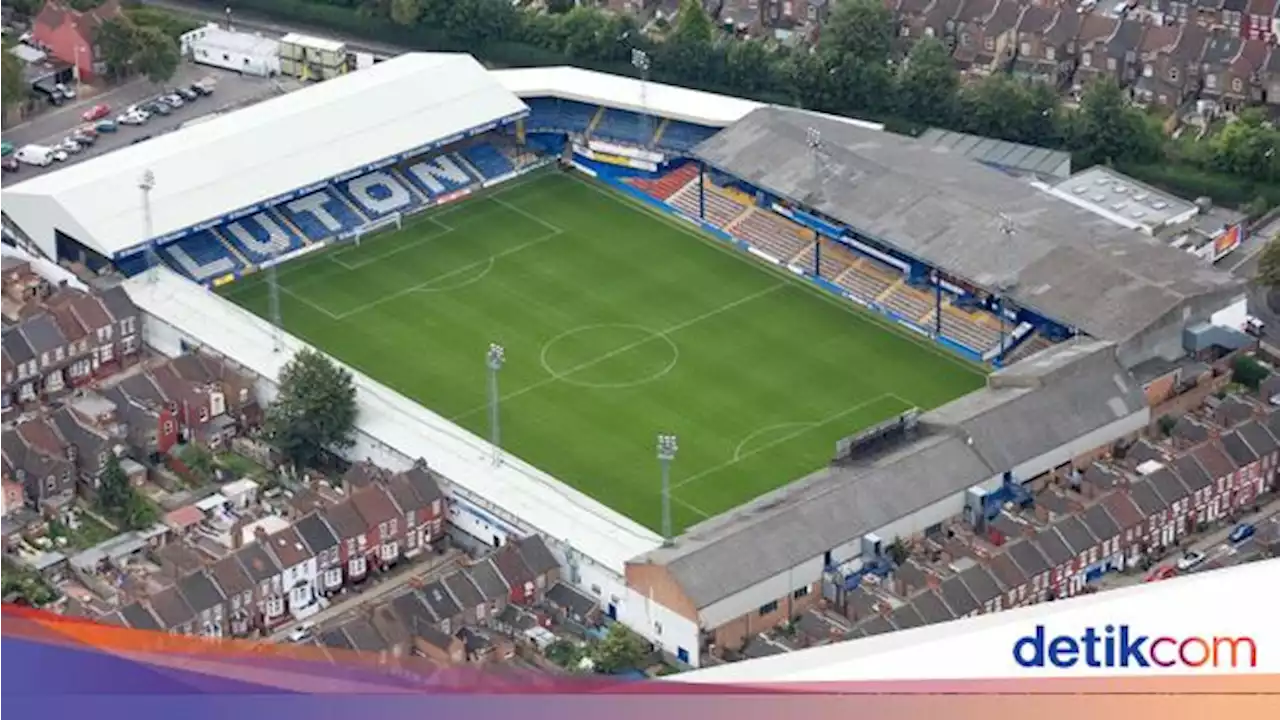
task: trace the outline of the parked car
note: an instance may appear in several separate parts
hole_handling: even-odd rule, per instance
[[[13,144],[7,141],[0,141],[0,157],[7,157],[14,153],[16,148]]]
[[[75,154],[81,152],[82,146],[71,137],[69,136],[61,141],[56,147],[70,154]]]
[[[93,124],[86,124],[79,127],[76,132],[88,136],[92,137],[96,140],[99,132]]]
[[[185,100],[189,102],[197,100],[202,96],[199,93],[188,87],[180,87],[172,91],[180,96]]]
[[[157,100],[143,105],[141,109],[153,115],[159,115],[166,116],[171,114],[172,110],[170,106],[158,98]]]
[[[82,114],[83,120],[89,122],[105,118],[110,114],[110,105],[100,103],[94,106]]]
[[[103,119],[93,125],[94,130],[100,133],[113,133],[117,131],[118,127],[117,123],[113,120],[109,119]]]
[[[289,633],[288,637],[288,641],[292,643],[300,643],[310,638],[315,628],[315,623],[307,621],[301,624]]]
[[[96,141],[97,137],[96,133],[91,134],[83,131],[84,130],[78,130],[70,138],[82,147],[92,146]]]
[[[167,94],[158,98],[158,101],[166,103],[172,108],[175,109],[181,108],[184,104],[182,97],[176,94]]]
[[[57,83],[54,87],[55,91],[61,94],[65,99],[74,99],[78,96],[76,90],[62,83]]]
[[[1253,536],[1256,531],[1256,527],[1248,523],[1241,523],[1233,528],[1228,537],[1228,541],[1233,544],[1238,544],[1243,542]]]
[[[1184,572],[1192,569],[1204,562],[1207,557],[1201,552],[1193,550],[1189,550],[1178,559],[1176,566],[1178,570]]]
[[[20,168],[20,164],[16,158],[9,156],[5,156],[0,161],[0,167],[5,172],[17,172]]]
[[[1168,579],[1176,576],[1178,571],[1176,567],[1172,566],[1162,566],[1157,568],[1147,575],[1144,582],[1156,582]]]
[[[119,116],[115,120],[122,125],[143,125],[148,121],[150,116],[144,111],[139,108],[135,108]]]
[[[206,77],[192,84],[189,89],[203,96],[212,95],[216,88],[216,79],[211,76]]]

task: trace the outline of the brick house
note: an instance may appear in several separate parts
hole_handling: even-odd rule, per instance
[[[1152,487],[1167,508],[1163,519],[1173,531],[1173,544],[1190,532],[1194,526],[1195,516],[1192,506],[1191,493],[1176,472],[1171,467],[1164,467],[1148,476]]]
[[[1118,525],[1118,548],[1113,547],[1113,557],[1124,562],[1115,566],[1122,568],[1133,567],[1147,551],[1146,536],[1146,518],[1142,511],[1130,496],[1128,490],[1118,490],[1103,497],[1098,503],[1106,510],[1107,515]]]
[[[340,560],[345,572],[347,584],[361,583],[367,576],[368,571],[369,537],[369,527],[357,510],[352,501],[348,500],[331,506],[320,513],[339,540]]]
[[[1209,37],[1203,28],[1192,23],[1182,25],[1179,29],[1178,36],[1172,45],[1152,48],[1145,43],[1141,54],[1142,72],[1134,87],[1133,100],[1142,105],[1157,105],[1169,108],[1178,107],[1189,97],[1199,93],[1201,80],[1201,63]]]
[[[1198,460],[1194,453],[1185,453],[1173,459],[1171,467],[1182,482],[1190,498],[1188,513],[1188,521],[1194,526],[1216,522],[1219,512],[1217,505],[1214,501],[1214,483],[1210,474]]]
[[[1005,551],[1008,557],[1017,567],[1020,574],[1027,578],[1027,582],[1018,587],[1012,606],[1025,606],[1040,602],[1051,589],[1051,571],[1054,566],[1037,545],[1028,538],[1009,543]]]
[[[1263,72],[1272,49],[1268,42],[1254,39],[1246,39],[1241,42],[1239,50],[1225,65],[1220,71],[1221,93],[1221,103],[1226,109],[1239,110],[1262,102],[1265,89]]]
[[[228,630],[226,623],[228,612],[227,598],[219,586],[203,569],[185,576],[179,580],[176,586],[185,601],[195,614],[195,633],[207,637],[221,638]]]
[[[517,541],[516,547],[525,567],[529,569],[533,577],[533,591],[532,596],[535,602],[541,602],[547,589],[559,581],[561,570],[559,562],[551,552],[543,539],[536,534]]]
[[[48,512],[68,508],[76,496],[78,473],[73,454],[69,453],[66,444],[54,427],[43,418],[32,418],[3,433],[3,456],[4,474],[23,486],[28,501],[38,509]]]
[[[480,592],[486,604],[486,609],[484,613],[477,612],[478,620],[486,621],[496,616],[507,606],[511,593],[511,588],[501,574],[492,558],[485,558],[470,566],[466,571]]]
[[[435,625],[441,632],[452,634],[463,626],[465,611],[460,602],[441,581],[435,581],[427,584],[418,591],[419,599],[430,611],[431,615],[435,618]]]
[[[95,42],[96,31],[106,20],[122,17],[119,0],[107,0],[97,7],[84,11],[79,11],[63,0],[46,0],[45,5],[33,21],[32,34],[34,39],[49,50],[51,55],[74,66],[82,79],[91,80],[106,69],[99,58],[100,51]]]
[[[1106,37],[1088,39],[1083,32],[1079,42],[1080,60],[1075,79],[1076,89],[1082,89],[1098,78],[1110,78],[1122,87],[1128,87],[1137,77],[1139,52],[1144,36],[1149,30],[1138,21],[1125,19],[1112,24],[1110,33]],[[1165,28],[1153,28],[1149,31],[1162,31],[1172,38],[1173,30]]]
[[[979,36],[986,21],[994,12],[999,4],[999,0],[965,0],[958,9],[955,18],[955,36],[956,40],[953,51],[953,58],[958,69],[962,72],[968,72],[974,69],[977,54],[982,48]]]
[[[7,470],[2,482],[3,492],[3,506],[2,515],[6,517],[20,509],[26,507],[26,496],[23,485],[8,478]]]
[[[994,555],[985,561],[987,566],[1002,588],[1002,598],[993,604],[998,609],[1006,609],[1017,607],[1022,600],[1030,594],[1030,580],[1017,565],[1006,551]]]
[[[172,634],[191,635],[195,633],[197,624],[197,613],[185,600],[176,586],[171,586],[151,595],[148,600],[151,609],[158,621],[161,629]]]
[[[388,568],[398,561],[404,548],[405,527],[404,522],[404,511],[399,508],[386,488],[381,483],[358,489],[352,493],[350,499],[368,529],[369,555],[380,568]]]
[[[1056,598],[1069,596],[1075,593],[1069,587],[1073,580],[1075,555],[1058,534],[1055,527],[1048,527],[1036,534],[1031,541],[1049,563],[1049,567],[1047,589],[1050,597]]]
[[[963,67],[964,58],[968,53],[965,42],[965,33],[969,33],[972,50],[972,60],[968,68],[971,74],[985,75],[1007,68],[1016,51],[1016,27],[1024,9],[1014,0],[999,0],[989,14],[978,19],[965,22],[961,29],[961,42],[955,53]]]
[[[1280,17],[1280,0],[1248,0],[1241,21],[1241,34],[1244,38],[1271,42],[1275,36],[1273,29],[1274,18]]]
[[[235,555],[248,577],[254,584],[257,616],[263,629],[268,631],[284,622],[287,618],[286,590],[283,586],[283,572],[279,563],[271,552],[269,546],[259,540],[243,546]]]
[[[414,628],[415,637],[414,646],[418,654],[439,663],[447,665],[460,665],[466,662],[466,649],[463,640],[452,634],[443,632],[432,627],[424,625]]]
[[[906,50],[906,45],[925,37],[925,22],[926,14],[935,6],[935,0],[887,0],[886,4],[890,9],[897,23],[900,42],[904,43],[902,50]]]
[[[115,405],[116,418],[126,426],[126,437],[129,444],[140,456],[157,460],[176,445],[180,438],[180,425],[177,412],[171,410],[164,394],[145,373],[136,373],[103,390],[101,394]]]
[[[461,607],[463,624],[475,626],[484,623],[488,618],[488,611],[486,599],[470,576],[466,569],[460,569],[447,576],[441,581]]]
[[[306,545],[295,526],[290,526],[260,538],[259,542],[266,545],[279,564],[281,571],[281,585],[290,613],[296,620],[303,620],[318,611],[316,584],[318,562],[315,553]]]
[[[1217,443],[1208,442],[1189,452],[1208,479],[1207,487],[1196,488],[1196,510],[1198,523],[1213,523],[1218,521],[1230,510],[1231,489],[1234,464]],[[1185,460],[1177,466],[1185,478],[1189,471],[1185,471],[1183,464],[1187,464]]]
[[[227,599],[226,613],[227,623],[223,630],[233,637],[247,637],[258,624],[257,601],[257,586],[241,565],[236,555],[232,554],[224,557],[211,565],[209,571],[211,577]]]
[[[1019,32],[1019,49],[1014,64],[1014,73],[1018,76],[1060,87],[1071,78],[1075,68],[1077,51],[1076,39],[1080,32],[1082,21],[1080,16],[1068,7],[1056,12],[1050,22],[1037,31],[1032,19],[1040,14],[1028,12],[1024,15],[1027,30]]]
[[[405,472],[391,477],[385,482],[386,488],[401,511],[404,530],[405,556],[412,557],[431,547],[444,533],[445,498],[439,484],[423,462],[419,461],[414,467]]]
[[[1258,471],[1250,477],[1241,478],[1234,486],[1234,498],[1230,506],[1239,509],[1252,504],[1256,496],[1275,486],[1278,459],[1280,459],[1280,444],[1270,428],[1262,422],[1251,421],[1239,427],[1237,431],[1259,460]],[[1280,417],[1280,413],[1273,413],[1265,420],[1274,421]]]
[[[1048,50],[1046,44],[1046,35],[1050,28],[1058,23],[1060,12],[1037,5],[1030,5],[1023,10],[1015,28],[1015,43],[1012,69],[1015,76],[1023,78],[1050,81],[1055,77],[1058,65],[1056,50]],[[1045,58],[1050,52],[1054,53],[1052,60]]]
[[[978,563],[960,572],[958,576],[978,605],[977,613],[987,613],[996,612],[1002,609],[1003,590],[999,582],[990,570]]]
[[[508,543],[497,550],[491,557],[494,563],[510,590],[509,601],[521,605],[533,603],[536,593],[533,573],[525,564],[518,550],[514,544]]]
[[[1057,522],[1054,527],[1066,546],[1074,555],[1071,565],[1071,574],[1067,579],[1065,588],[1067,598],[1079,594],[1090,580],[1090,567],[1099,567],[1102,556],[1102,540],[1092,533],[1079,516],[1073,515],[1064,518]]]
[[[343,566],[339,538],[321,514],[312,512],[295,522],[297,532],[316,558],[315,592],[322,596],[330,596],[341,590],[344,583]]]
[[[53,412],[48,418],[65,442],[67,454],[77,467],[77,475],[86,496],[96,493],[100,485],[100,478],[116,446],[124,442],[123,429],[109,424],[97,425],[75,409],[76,404],[68,404]],[[95,418],[110,421],[109,415],[107,418]]]

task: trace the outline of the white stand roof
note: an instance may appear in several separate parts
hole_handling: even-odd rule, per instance
[[[155,186],[151,193],[153,239],[246,209],[350,171],[414,152],[444,138],[524,112],[525,105],[468,54],[409,53],[357,71],[28,180],[6,189],[4,211],[51,257],[57,228],[108,258],[143,245],[145,229],[140,177],[148,170],[154,174]]]

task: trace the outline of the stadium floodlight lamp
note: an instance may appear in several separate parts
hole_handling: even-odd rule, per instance
[[[674,460],[678,449],[677,436],[673,434],[660,433],[657,438],[657,455],[659,460],[668,462]]]
[[[631,53],[631,61],[632,65],[643,72],[647,72],[650,68],[650,59],[648,55],[645,51],[637,49],[633,49]]]
[[[503,346],[495,343],[490,345],[486,355],[486,358],[489,369],[495,371],[500,370],[505,360],[505,350]]]

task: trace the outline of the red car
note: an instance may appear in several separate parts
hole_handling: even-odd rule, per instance
[[[110,113],[110,107],[106,104],[98,104],[83,113],[82,119],[87,122],[92,122],[107,117]]]
[[[1144,582],[1156,582],[1168,579],[1176,576],[1178,573],[1176,566],[1164,566],[1158,568],[1153,571],[1145,578]]]

